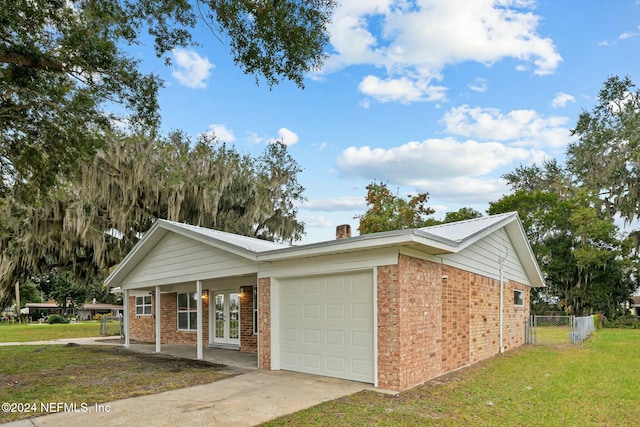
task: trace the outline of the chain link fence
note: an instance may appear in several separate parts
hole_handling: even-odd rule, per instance
[[[594,332],[595,328],[594,320],[593,316],[579,317],[563,315],[564,316],[556,315],[551,316],[545,315],[532,315],[525,325],[525,342],[529,344],[544,345],[580,344]]]
[[[117,336],[124,337],[124,331],[123,318],[119,316],[102,316],[100,320],[100,336]]]

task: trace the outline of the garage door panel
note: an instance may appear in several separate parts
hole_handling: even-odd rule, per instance
[[[360,359],[352,359],[351,369],[355,374],[364,376],[369,374],[373,369],[373,364],[370,360]]]
[[[303,315],[302,320],[312,320],[316,321],[322,317],[322,306],[319,304],[304,304],[303,307]]]
[[[327,319],[344,319],[347,309],[344,304],[326,304],[326,315]]]
[[[282,309],[280,318],[281,342],[281,368],[291,370],[368,382],[373,382],[373,360],[374,356],[373,341],[373,281],[371,272],[280,280],[280,300]]]
[[[337,345],[344,346],[346,341],[345,337],[346,335],[344,331],[337,331],[333,330],[335,331],[327,331],[326,334],[326,344],[329,345]]]
[[[281,305],[281,314],[282,318],[286,321],[295,321],[299,316],[299,307],[298,305],[290,304],[285,304]]]
[[[304,343],[309,344],[321,344],[322,340],[322,331],[318,329],[305,329],[304,332]]]

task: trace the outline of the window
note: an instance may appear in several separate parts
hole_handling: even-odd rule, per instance
[[[257,286],[254,286],[253,289],[253,333],[256,334],[258,333],[258,297]]]
[[[516,289],[514,291],[514,305],[517,306],[524,306],[524,291]]]
[[[152,313],[152,307],[151,303],[152,299],[151,294],[146,296],[136,296],[135,303],[136,311],[136,315],[141,316],[150,316]]]
[[[180,293],[177,295],[178,325],[178,330],[197,330],[197,294],[195,293]]]

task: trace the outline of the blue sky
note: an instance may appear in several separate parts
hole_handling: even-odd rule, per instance
[[[528,165],[548,157],[562,159],[580,111],[591,109],[605,80],[611,75],[628,76],[637,83],[640,78],[640,0],[543,0],[421,0],[415,1],[343,0],[335,11],[330,31],[329,57],[323,69],[306,77],[304,91],[287,81],[270,89],[263,80],[257,86],[254,76],[244,74],[234,65],[227,46],[202,27],[196,35],[202,46],[172,51],[172,67],[165,67],[148,46],[137,49],[145,71],[154,71],[166,80],[159,98],[164,130],[182,129],[192,135],[213,131],[222,140],[233,144],[242,152],[257,154],[273,139],[281,138],[304,170],[299,179],[309,200],[299,207],[299,219],[305,222],[305,243],[334,239],[337,224],[351,224],[355,236],[358,222],[354,216],[365,212],[366,185],[374,180],[385,182],[402,196],[426,191],[437,218],[462,207],[471,207],[485,213],[489,203],[509,191],[499,176],[522,164]]]

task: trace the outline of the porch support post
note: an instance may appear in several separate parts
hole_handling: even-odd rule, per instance
[[[156,286],[155,289],[155,350],[157,353],[161,352],[161,319],[160,286]]]
[[[202,361],[203,357],[203,319],[202,288],[202,283],[199,279],[196,283],[197,309],[197,359]]]
[[[126,348],[130,348],[130,342],[129,319],[129,289],[124,289],[123,307],[124,311],[123,315],[124,327],[124,333],[125,337],[124,346]]]

